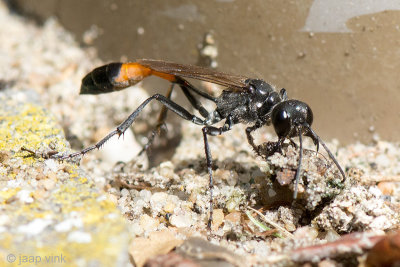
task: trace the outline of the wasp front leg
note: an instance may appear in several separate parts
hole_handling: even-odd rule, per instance
[[[277,142],[267,142],[263,143],[260,145],[256,145],[254,141],[254,139],[252,135],[252,132],[263,126],[263,124],[258,122],[254,125],[246,128],[246,133],[248,141],[248,142],[256,153],[257,154],[265,159],[272,155],[276,152],[282,152],[281,148],[285,138],[279,138]]]

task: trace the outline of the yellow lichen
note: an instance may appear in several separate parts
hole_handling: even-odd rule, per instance
[[[9,217],[10,222],[23,222],[28,224],[36,219],[51,219],[52,225],[34,238],[27,238],[24,233],[18,233],[17,226],[22,224],[16,224],[13,234],[3,232],[0,236],[0,257],[4,258],[10,253],[15,253],[17,265],[19,256],[64,256],[65,261],[58,265],[77,266],[79,262],[85,265],[108,266],[116,265],[118,260],[126,253],[129,237],[126,233],[126,224],[115,205],[112,201],[108,200],[90,179],[84,176],[78,166],[66,163],[60,164],[58,170],[44,173],[43,159],[33,156],[29,152],[21,151],[21,147],[25,147],[34,151],[48,147],[52,144],[56,144],[57,148],[66,149],[66,142],[62,135],[62,129],[55,122],[54,118],[47,113],[43,108],[34,104],[23,104],[11,110],[0,109],[0,151],[7,153],[7,158],[0,163],[2,173],[6,173],[6,177],[3,181],[15,179],[19,181],[23,179],[27,182],[20,187],[4,188],[0,193],[0,204],[3,210],[2,214]],[[54,226],[71,216],[71,211],[82,220],[83,225],[78,230],[76,226],[65,232],[57,232]],[[91,239],[87,242],[69,240],[69,235],[74,231],[81,231],[90,235]],[[17,194],[22,189],[33,190],[29,196],[34,200],[30,204],[19,201]],[[50,187],[41,187],[37,184],[47,177],[55,183]]]
[[[29,156],[28,152],[21,151],[21,147],[25,147],[34,151],[40,148],[47,147],[52,143],[57,143],[63,147],[67,146],[65,140],[61,139],[62,133],[62,129],[56,123],[54,118],[50,115],[41,107],[31,103],[27,103],[21,106],[17,106],[16,110],[8,111],[0,109],[0,150],[9,151],[15,154],[16,157],[21,157],[28,164],[33,164],[36,160]]]
[[[0,191],[0,203],[6,203],[18,193],[19,190],[20,192],[20,188],[11,188],[4,190]]]

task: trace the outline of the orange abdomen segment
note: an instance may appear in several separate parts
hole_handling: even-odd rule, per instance
[[[106,65],[96,68],[85,76],[82,80],[80,94],[99,94],[112,92],[124,89],[139,82],[149,75],[150,75],[152,70],[137,63],[111,63]]]

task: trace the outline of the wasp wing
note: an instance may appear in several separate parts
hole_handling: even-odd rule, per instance
[[[181,77],[195,79],[226,86],[228,90],[238,91],[242,90],[246,85],[245,81],[249,78],[239,75],[234,75],[216,71],[212,69],[207,68],[198,66],[181,64],[159,60],[145,59],[141,59],[136,62],[155,71],[163,73],[170,74]]]

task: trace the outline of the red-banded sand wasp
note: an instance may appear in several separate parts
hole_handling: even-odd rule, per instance
[[[96,144],[78,152],[62,156],[54,156],[60,159],[67,159],[82,155],[101,146],[114,135],[120,136],[129,128],[146,105],[153,100],[157,100],[164,106],[159,118],[165,118],[166,110],[171,110],[182,118],[202,127],[207,167],[209,176],[210,203],[210,216],[207,227],[211,225],[213,210],[213,182],[212,157],[208,141],[208,136],[218,136],[228,131],[236,124],[240,123],[253,124],[246,128],[248,143],[252,146],[256,153],[264,157],[271,155],[277,151],[281,151],[282,144],[287,139],[297,147],[292,138],[299,136],[299,160],[295,180],[294,198],[296,199],[301,167],[303,148],[302,135],[307,136],[311,138],[316,146],[322,145],[345,179],[345,174],[336,159],[318,135],[312,130],[313,114],[309,106],[305,103],[298,100],[288,99],[285,88],[277,92],[271,85],[260,79],[252,79],[238,75],[232,75],[199,66],[185,65],[156,60],[143,59],[130,63],[112,63],[96,68],[83,78],[81,87],[80,94],[99,94],[112,92],[124,89],[141,81],[148,76],[157,76],[179,86],[190,103],[199,113],[201,117],[194,115],[183,107],[170,99],[172,89],[172,85],[166,96],[157,93],[148,98],[124,121],[114,130]],[[278,141],[259,145],[255,145],[252,132],[265,125],[272,124],[278,137]],[[219,96],[215,97],[195,87],[185,79],[189,78],[213,83],[226,87]],[[213,102],[216,106],[215,110],[208,112],[201,103],[200,98]],[[225,121],[222,127],[212,126],[223,120]]]

